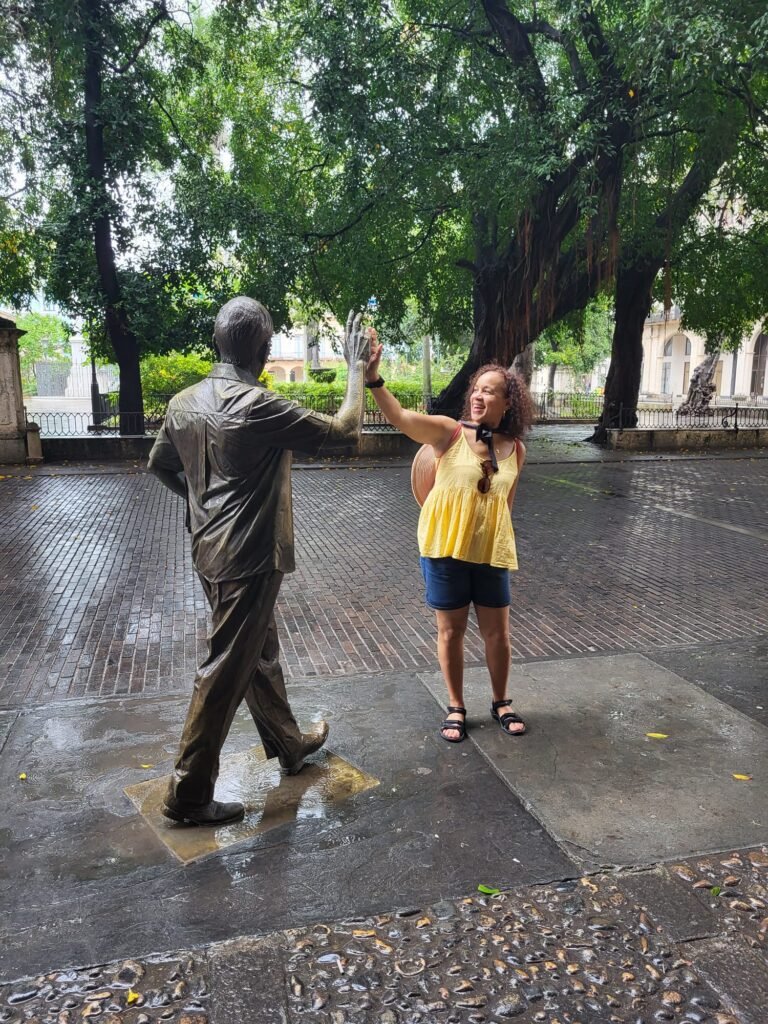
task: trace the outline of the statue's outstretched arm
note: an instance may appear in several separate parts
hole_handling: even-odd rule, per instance
[[[357,443],[361,434],[364,409],[364,377],[369,345],[367,330],[362,325],[362,312],[355,315],[354,310],[350,310],[346,325],[344,343],[344,356],[348,369],[346,393],[342,404],[332,421],[322,448],[350,446]]]

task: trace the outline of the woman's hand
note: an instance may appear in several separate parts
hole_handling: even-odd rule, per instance
[[[371,327],[367,328],[369,343],[369,354],[365,372],[365,380],[371,382],[377,380],[380,375],[380,363],[383,351],[383,345],[378,342],[378,337],[375,328]]]

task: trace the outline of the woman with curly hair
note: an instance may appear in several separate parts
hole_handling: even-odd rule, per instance
[[[448,742],[459,743],[466,737],[466,712],[463,695],[464,641],[470,605],[474,605],[492,688],[491,716],[508,736],[521,735],[527,730],[524,722],[513,709],[507,690],[511,656],[509,635],[510,571],[518,568],[511,511],[526,452],[521,439],[533,420],[533,405],[523,378],[498,364],[487,364],[475,372],[468,387],[461,422],[446,416],[430,416],[403,409],[398,400],[387,389],[378,371],[383,347],[373,339],[365,380],[386,420],[416,442],[432,445],[437,466],[434,484],[421,509],[418,537],[427,603],[436,613],[439,663],[448,690],[447,717],[440,727],[441,736]]]

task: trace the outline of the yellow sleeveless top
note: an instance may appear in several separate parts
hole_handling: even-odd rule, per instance
[[[418,542],[421,556],[431,558],[451,557],[458,560],[516,570],[518,566],[514,534],[507,499],[518,475],[517,446],[509,457],[498,460],[499,471],[491,474],[491,489],[484,495],[477,486],[482,474],[481,464],[484,460],[470,448],[462,430],[460,436],[438,461],[435,483],[421,510],[418,527]]]

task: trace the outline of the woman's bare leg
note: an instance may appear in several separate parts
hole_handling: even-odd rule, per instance
[[[511,650],[509,634],[509,606],[494,608],[475,605],[479,629],[485,645],[485,657],[490,676],[494,702],[504,700],[507,696],[508,679],[511,661]],[[524,731],[525,727],[522,723],[509,723],[508,732],[513,733]],[[511,702],[497,708],[497,712],[500,716],[513,710]]]
[[[469,606],[453,610],[436,610],[436,616],[438,636],[437,649],[439,663],[446,685],[448,696],[448,705],[464,707],[463,686],[464,656],[464,637],[468,620]],[[458,740],[460,735],[458,730],[445,730],[443,734],[447,740]],[[448,715],[448,719],[461,721],[463,716],[453,713]]]

